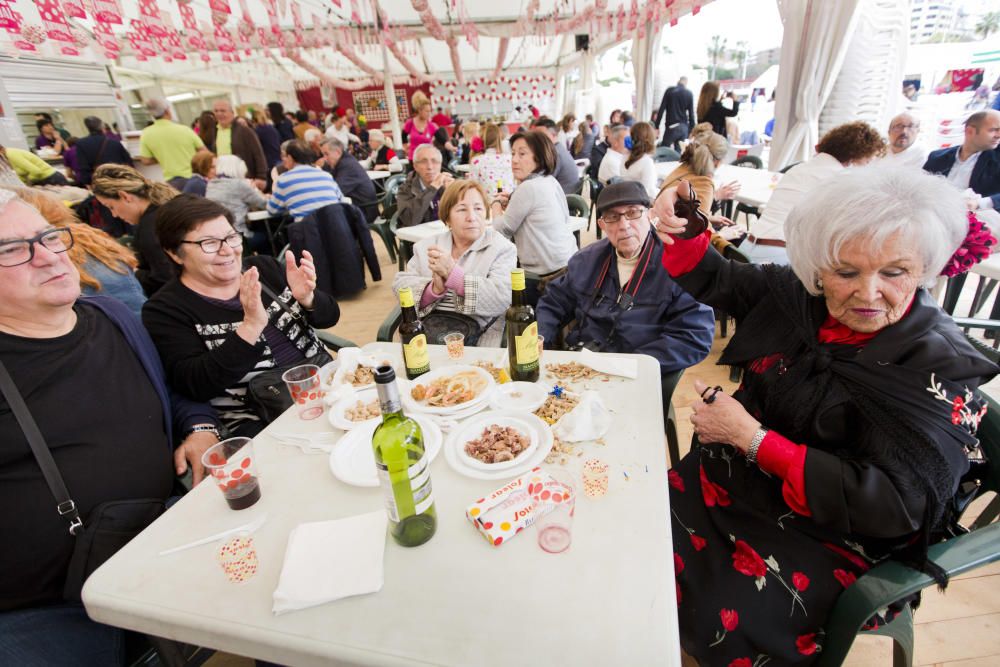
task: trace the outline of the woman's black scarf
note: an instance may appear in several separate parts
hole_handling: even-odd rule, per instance
[[[764,383],[763,375],[744,373],[744,390],[761,400],[763,422],[796,442],[808,442],[809,427],[822,402],[837,394],[849,399],[868,423],[854,449],[839,453],[846,458],[865,458],[885,470],[900,490],[926,494],[926,508],[920,537],[896,557],[921,569],[943,586],[948,582],[944,571],[926,558],[929,539],[955,518],[946,511],[955,492],[955,465],[964,465],[969,451],[979,446],[974,432],[986,409],[983,400],[965,387],[923,371],[861,354],[856,346],[817,342],[817,331],[828,315],[823,298],[811,296],[787,267],[763,266],[770,294],[747,314],[721,357],[719,364],[743,366],[754,360],[779,352],[789,362],[780,381]],[[900,333],[891,325],[876,337],[892,336],[895,350],[927,333],[933,323],[932,317]],[[915,299],[931,299],[921,290]]]

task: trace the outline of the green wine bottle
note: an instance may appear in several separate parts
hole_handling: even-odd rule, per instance
[[[511,273],[512,293],[512,302],[506,313],[506,321],[510,376],[513,381],[536,382],[539,378],[539,359],[537,322],[533,308],[524,302],[525,278],[523,269],[513,269]]]
[[[401,288],[398,293],[402,315],[399,331],[402,343],[405,369],[407,378],[411,380],[430,370],[428,343],[425,331],[417,313],[411,288]]]
[[[392,536],[398,544],[409,547],[421,545],[429,540],[436,532],[436,511],[434,506],[429,468],[429,459],[425,452],[421,428],[416,421],[404,415],[394,369],[388,365],[377,367],[375,379],[382,417],[382,421],[373,434],[372,443],[380,485],[383,491]]]

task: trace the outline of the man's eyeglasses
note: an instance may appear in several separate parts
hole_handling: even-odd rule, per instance
[[[890,127],[890,131],[916,130],[920,128],[918,124],[897,124]]]
[[[181,241],[181,243],[188,244],[195,244],[200,246],[203,252],[207,254],[214,254],[220,251],[224,242],[231,248],[238,248],[242,246],[243,242],[243,236],[240,232],[235,232],[222,239],[216,238],[208,238],[197,241]]]
[[[624,212],[618,211],[608,211],[601,215],[601,219],[607,224],[617,224],[624,218],[630,220],[635,220],[639,218],[645,213],[646,209],[641,207],[628,208]]]
[[[41,245],[51,252],[56,253],[64,253],[74,246],[72,231],[68,228],[50,228],[29,239],[22,239],[0,242],[0,267],[12,267],[31,262],[34,256],[36,243]]]

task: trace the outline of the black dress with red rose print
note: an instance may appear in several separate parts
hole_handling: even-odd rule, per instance
[[[792,420],[766,400],[769,392],[780,386],[799,359],[767,351],[743,365],[745,382],[733,396],[767,428],[805,449],[798,479],[785,479],[748,464],[741,452],[730,445],[693,442],[691,451],[668,472],[681,647],[702,665],[749,667],[810,664],[822,650],[824,623],[838,596],[871,566],[914,540],[926,515],[926,499],[893,473],[865,458],[858,443],[873,432],[846,383],[824,377],[822,386],[812,386],[813,377],[795,379],[802,395],[821,396],[805,420]],[[840,355],[855,355],[906,368],[927,379],[926,401],[948,401],[953,419],[978,423],[984,411],[975,407],[974,389],[997,370],[975,351],[950,319],[923,290],[919,290],[906,317],[860,344],[849,339],[834,347]],[[696,268],[673,279],[702,303],[724,309],[738,318],[737,336],[754,337],[769,328],[788,329],[758,266],[726,262],[709,248]],[[958,447],[951,461],[955,482],[967,468],[966,453]],[[947,396],[933,377],[967,388],[962,396]],[[826,312],[822,298],[805,296],[821,324]],[[789,270],[787,280],[801,286]]]

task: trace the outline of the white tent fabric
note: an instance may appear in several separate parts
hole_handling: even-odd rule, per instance
[[[857,21],[857,10],[860,0],[840,0],[833,2],[818,0],[777,0],[784,26],[778,85],[776,89],[775,130],[768,167],[775,170],[810,157],[819,138],[819,116],[830,96],[846,55]]]
[[[854,120],[864,120],[884,132],[903,99],[900,93],[900,83],[903,79],[906,62],[910,16],[908,0],[862,0],[858,8],[858,22],[840,72],[829,98],[820,114],[818,128],[820,136],[837,125]]]
[[[659,26],[647,23],[642,34],[633,40],[631,53],[636,84],[636,95],[635,106],[636,118],[640,120],[650,119],[659,100],[653,99],[654,85],[653,66],[661,47],[662,31]]]

